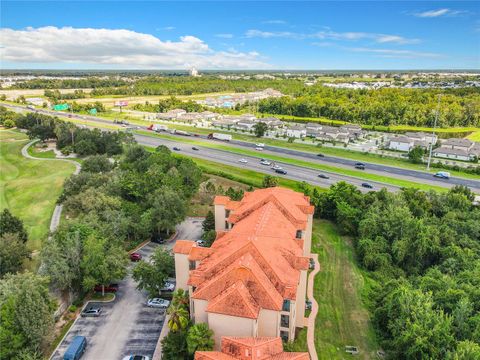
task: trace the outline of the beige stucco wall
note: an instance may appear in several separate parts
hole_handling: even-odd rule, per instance
[[[308,214],[307,226],[304,237],[304,254],[305,256],[309,256],[311,252],[311,244],[312,232],[313,218],[313,214]]]
[[[227,315],[212,313],[208,313],[208,324],[210,329],[214,331],[215,349],[219,351],[221,344],[221,336],[231,336],[254,337],[258,336],[255,330],[256,326],[256,320],[247,318],[235,317]]]
[[[214,206],[215,224],[215,230],[219,231],[220,230],[225,230],[225,206],[223,205],[216,205]]]
[[[208,316],[206,312],[206,310],[208,303],[206,300],[197,299],[193,299],[194,317],[194,322],[197,323],[207,323],[208,321]]]
[[[188,285],[187,285],[189,274],[189,264],[188,255],[184,254],[178,254],[176,253],[174,257],[175,261],[176,286],[177,290],[179,288],[185,289],[183,290],[188,290]]]
[[[306,298],[307,276],[307,271],[303,269],[300,273],[300,280],[298,285],[297,290],[295,309],[296,310],[295,319],[296,323],[295,324],[296,327],[304,327],[305,304]]]
[[[266,309],[261,309],[259,314],[258,321],[258,337],[275,337],[279,336],[279,332],[280,312]]]

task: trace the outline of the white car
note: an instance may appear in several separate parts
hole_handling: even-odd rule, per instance
[[[158,298],[152,298],[147,301],[147,306],[149,307],[153,307],[166,309],[170,305],[170,301],[164,299]]]
[[[256,147],[262,147],[262,149],[265,145],[262,143],[258,143],[257,142]]]
[[[196,240],[197,245],[201,247],[207,246],[206,245],[206,244],[204,240]]]
[[[127,355],[129,356],[125,356],[122,360],[149,360],[151,359],[147,356],[141,355]]]
[[[273,168],[271,169],[276,170],[280,170],[283,168],[278,165],[275,165],[271,167]]]
[[[174,290],[175,288],[175,284],[171,282],[167,281],[166,281],[163,287],[163,288],[160,289],[160,291],[165,292],[170,292]]]
[[[260,164],[268,166],[272,165],[271,164],[271,162],[267,160],[262,160],[261,159]]]
[[[243,163],[248,163],[248,161],[247,160],[242,158],[243,159],[239,159],[238,162]]]
[[[261,147],[255,147],[255,150],[259,151],[263,151],[263,148]]]

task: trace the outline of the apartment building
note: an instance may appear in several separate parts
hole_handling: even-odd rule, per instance
[[[195,354],[195,360],[271,360],[275,359],[280,360],[311,360],[307,352],[284,352],[282,342],[279,337],[272,337],[253,338],[243,337],[222,337],[221,347],[221,351],[197,351]]]
[[[177,286],[189,291],[191,302],[190,307],[192,320],[196,323],[204,322],[214,331],[217,350],[222,336],[249,337],[280,337],[284,340],[294,340],[296,328],[304,327],[307,273],[311,248],[312,225],[314,209],[307,196],[289,189],[276,187],[247,192],[241,201],[234,201],[225,196],[217,196],[214,202],[216,239],[210,248],[199,247],[194,241],[178,240],[174,248]]]

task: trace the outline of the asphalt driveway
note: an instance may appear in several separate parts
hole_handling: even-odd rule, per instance
[[[149,308],[145,305],[147,294],[136,289],[136,285],[132,278],[129,276],[119,282],[119,289],[113,302],[107,303],[89,303],[102,307],[102,315],[97,318],[79,318],[71,328],[67,335],[51,358],[57,360],[63,359],[63,355],[74,337],[79,334],[86,337],[88,342],[87,349],[82,359],[89,360],[118,360],[127,355],[133,354],[144,355],[152,357],[164,322],[164,315],[162,309]],[[147,259],[158,245],[153,243],[149,243],[137,252]]]

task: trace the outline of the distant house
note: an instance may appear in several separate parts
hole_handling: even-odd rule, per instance
[[[467,139],[457,138],[451,138],[442,142],[442,147],[449,147],[453,149],[465,150],[469,151],[468,150],[474,146],[474,142],[471,141]]]
[[[469,150],[460,149],[456,149],[449,147],[442,146],[438,148],[433,150],[432,154],[436,157],[466,161],[470,161],[471,157],[468,151]]]
[[[286,129],[286,133],[287,137],[300,138],[302,138],[306,136],[306,128],[303,126],[298,125],[294,125]]]
[[[246,130],[248,131],[252,130],[257,122],[255,121],[242,119],[235,124],[235,128],[242,130]]]
[[[316,137],[319,133],[319,132],[322,128],[322,125],[318,123],[307,123],[306,126],[306,136],[312,137]]]
[[[340,127],[340,129],[347,131],[351,140],[362,138],[363,138],[364,134],[364,132],[362,129],[360,125],[348,124]]]
[[[44,102],[48,103],[49,102],[42,98],[26,98],[25,101],[29,104],[31,104],[37,106],[42,106]]]
[[[187,111],[183,109],[175,109],[168,111],[168,114],[170,114],[176,117],[177,118],[182,115],[187,113]]]
[[[267,118],[262,118],[258,119],[259,122],[263,122],[271,129],[275,129],[279,128],[283,126],[283,122],[277,118],[273,117],[265,117]]]
[[[390,141],[388,147],[389,149],[394,150],[408,152],[413,146],[414,148],[414,140],[408,137],[404,136],[397,136],[399,137],[394,137],[390,138]]]
[[[430,133],[420,132],[407,132],[406,131],[405,136],[409,138],[417,141],[416,145],[426,148],[430,146],[430,144],[435,144],[437,141],[437,136]]]
[[[472,160],[476,157],[480,157],[480,143],[473,142],[467,139],[455,138],[451,138],[443,141],[441,146],[433,151],[433,156],[438,157],[457,160],[468,161]]]

